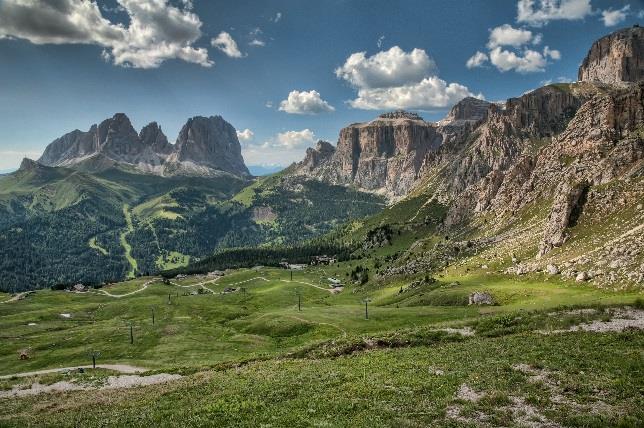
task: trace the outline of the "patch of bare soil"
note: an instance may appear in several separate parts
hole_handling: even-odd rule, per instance
[[[573,326],[567,329],[546,331],[539,331],[543,334],[555,334],[560,333],[581,331],[602,333],[607,332],[621,332],[628,329],[636,329],[640,330],[644,329],[644,310],[629,308],[618,308],[609,311],[610,320],[598,320]]]
[[[48,385],[43,385],[39,383],[34,383],[31,385],[18,385],[7,391],[0,391],[0,398],[15,397],[20,397],[38,394],[84,390],[95,390],[125,388],[129,388],[163,383],[176,380],[182,377],[181,375],[160,373],[148,376],[131,375],[113,376],[109,376],[102,385],[96,386],[87,385],[66,381],[61,381]]]

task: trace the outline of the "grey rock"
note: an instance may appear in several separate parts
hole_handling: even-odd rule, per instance
[[[490,293],[486,292],[474,292],[469,295],[469,300],[468,305],[491,305],[495,304],[493,296]]]

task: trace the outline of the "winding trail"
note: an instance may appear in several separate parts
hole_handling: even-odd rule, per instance
[[[139,289],[123,294],[113,294],[105,290],[101,289],[97,291],[97,293],[109,296],[109,297],[120,298],[144,291],[148,286],[155,282],[159,281],[159,279],[158,278],[154,278],[144,283],[142,287]]]

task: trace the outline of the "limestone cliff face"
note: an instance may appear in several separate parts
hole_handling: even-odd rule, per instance
[[[594,43],[579,69],[578,81],[593,81],[606,83],[635,82],[644,79],[644,28],[637,26],[615,32],[600,39]]]
[[[153,122],[147,125],[137,134],[128,117],[122,113],[117,113],[111,118],[105,120],[98,125],[94,125],[86,132],[76,130],[53,141],[45,150],[38,162],[47,166],[64,166],[93,171],[119,166],[140,172],[162,175],[215,175],[225,172],[240,176],[250,175],[241,157],[241,147],[234,128],[219,116],[207,118],[197,117],[188,120],[174,145],[169,143],[167,138],[157,123]]]
[[[412,188],[419,178],[419,173],[428,154],[436,150],[442,141],[435,124],[427,122],[417,115],[405,112],[392,112],[381,116],[370,122],[353,124],[341,130],[336,148],[332,149],[328,143],[308,151],[306,159],[295,167],[295,174],[302,174],[336,184],[351,184],[366,190],[387,194],[392,197],[404,195]]]

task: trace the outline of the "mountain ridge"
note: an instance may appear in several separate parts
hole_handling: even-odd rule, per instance
[[[228,173],[242,177],[250,177],[241,155],[241,147],[234,128],[220,116],[196,116],[188,120],[180,132],[175,144],[170,143],[157,122],[152,122],[143,127],[138,134],[125,113],[116,113],[113,117],[103,121],[98,125],[92,125],[88,131],[75,130],[58,138],[48,145],[38,162],[47,166],[64,166],[89,171],[98,171],[112,167],[124,166],[142,173],[164,176],[181,175],[213,176],[222,173]]]

